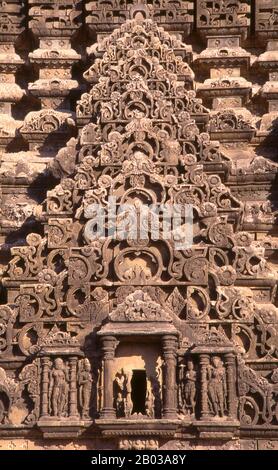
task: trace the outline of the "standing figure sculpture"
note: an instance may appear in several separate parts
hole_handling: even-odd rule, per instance
[[[226,372],[222,361],[220,357],[214,356],[212,359],[212,365],[208,365],[208,390],[209,404],[212,411],[216,417],[224,417],[225,404],[226,400],[227,391],[226,380]]]
[[[185,403],[185,407],[188,414],[191,414],[195,416],[196,396],[196,372],[194,369],[194,365],[192,361],[188,361],[187,366],[187,370],[185,376],[184,397]]]
[[[53,416],[58,417],[66,416],[67,414],[68,397],[69,385],[69,379],[67,370],[65,364],[61,358],[56,358],[54,361],[54,366],[51,372],[49,389],[50,407]]]
[[[133,404],[131,397],[131,387],[132,371],[128,371],[122,368],[120,373],[116,375],[115,382],[117,388],[115,400],[115,404],[118,418],[122,416],[129,418],[132,412]]]
[[[88,419],[90,418],[89,414],[91,397],[93,379],[92,378],[91,365],[89,360],[86,358],[80,361],[80,366],[78,375],[79,393],[79,398],[80,404],[82,411],[82,419]]]
[[[146,395],[145,402],[145,407],[146,415],[151,418],[154,418],[154,396],[152,386],[152,377],[149,379],[147,379]]]
[[[192,361],[187,361],[187,369],[185,372],[185,367],[183,364],[180,366],[179,381],[180,386],[179,389],[179,402],[180,410],[183,414],[195,416],[196,396],[196,372],[194,369],[194,365]]]
[[[178,368],[178,385],[179,383],[178,390],[178,406],[179,410],[183,415],[185,412],[185,401],[184,397],[185,379],[185,366],[184,364],[180,364]]]
[[[125,417],[130,417],[132,413],[133,405],[133,403],[131,398],[132,386],[131,388],[132,371],[126,371],[125,374],[125,394],[124,405]]]
[[[155,418],[161,418],[162,412],[162,390],[163,376],[164,360],[160,357],[158,357],[157,362],[155,369],[155,376],[151,376],[152,388],[154,396],[154,412]]]
[[[121,417],[124,416],[124,404],[123,389],[123,385],[120,380],[120,377],[116,377],[115,380],[116,389],[115,396],[115,401],[116,415],[117,417]]]

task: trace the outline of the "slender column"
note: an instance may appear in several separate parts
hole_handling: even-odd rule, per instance
[[[100,340],[102,341],[103,361],[103,407],[101,413],[101,418],[112,419],[116,417],[115,410],[113,406],[113,399],[114,401],[113,392],[113,363],[115,355],[116,341],[115,337],[109,336],[105,336]]]
[[[49,358],[47,357],[42,357],[41,359],[42,373],[41,394],[41,416],[48,416],[49,414],[48,404],[49,402],[48,398],[49,382]]]
[[[228,412],[228,416],[235,419],[236,415],[236,403],[235,382],[235,357],[233,353],[226,353],[224,357],[225,357],[225,361],[227,373],[227,392]]]
[[[162,338],[162,344],[164,363],[165,363],[164,370],[163,387],[164,391],[163,396],[163,417],[167,419],[177,419],[177,403],[176,396],[177,392],[176,377],[176,359],[177,341],[175,335],[164,335]]]
[[[200,358],[201,380],[201,418],[202,420],[206,420],[210,416],[209,412],[208,403],[208,391],[207,372],[207,368],[210,362],[210,360],[209,355],[205,354],[200,354]]]
[[[77,400],[77,387],[76,383],[77,379],[77,357],[70,357],[69,359],[70,371],[70,392],[69,411],[70,417],[74,417],[74,418],[78,417]]]

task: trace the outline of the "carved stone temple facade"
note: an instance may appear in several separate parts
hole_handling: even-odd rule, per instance
[[[276,222],[278,211],[278,0],[195,0],[0,0],[0,281],[0,449],[278,449],[278,231]],[[156,218],[158,237],[111,237],[107,225],[103,236],[93,238],[93,204],[99,204],[105,213],[113,196],[118,207],[127,202],[135,207],[159,204],[193,206],[193,244],[188,249],[177,249],[174,240],[162,237],[162,218]]]

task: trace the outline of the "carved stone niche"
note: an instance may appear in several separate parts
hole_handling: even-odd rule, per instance
[[[20,131],[22,136],[29,145],[30,150],[35,150],[43,147],[45,150],[52,151],[53,153],[63,146],[69,139],[73,135],[75,126],[74,115],[72,112],[65,111],[62,112],[51,109],[43,109],[39,111],[31,111],[26,117]]]
[[[190,353],[197,358],[194,360],[199,363],[200,389],[200,419],[194,422],[194,424],[199,432],[200,437],[209,439],[213,438],[228,439],[233,438],[239,427],[239,422],[237,418],[236,370],[236,356],[234,346],[225,335],[215,328],[201,335]]]
[[[128,435],[139,436],[169,436],[174,434],[178,424],[177,413],[176,356],[178,341],[178,332],[172,322],[171,313],[167,308],[163,309],[144,292],[137,289],[112,311],[108,317],[107,323],[97,332],[102,345],[103,359],[102,394],[102,405],[100,418],[97,423],[105,436],[124,436]]]
[[[231,73],[238,76],[241,75],[246,75],[249,71],[251,59],[251,54],[240,46],[240,36],[237,35],[221,36],[210,35],[207,39],[207,48],[202,51],[195,60],[194,63],[209,76],[211,74],[219,76],[224,70],[229,74]]]
[[[239,34],[244,38],[246,38],[250,25],[250,11],[251,9],[249,1],[235,0],[231,5],[231,2],[220,2],[216,0],[197,0],[196,5],[196,19],[198,34],[203,38],[213,34]]]
[[[277,7],[277,0],[256,0],[255,5],[255,29],[256,35],[262,42],[266,42],[269,38],[273,39],[278,37]]]
[[[78,377],[79,363],[82,359],[83,354],[80,350],[80,346],[78,342],[67,333],[59,332],[54,328],[45,338],[41,344],[40,350],[38,354],[41,359],[41,402],[40,417],[37,424],[43,433],[44,438],[73,438],[78,436],[85,424],[80,417],[78,406]]]
[[[175,32],[180,32],[186,36],[189,35],[193,27],[194,18],[193,15],[194,3],[184,0],[165,0],[161,1],[141,0],[129,0],[121,1],[113,0],[108,2],[105,0],[94,0],[86,2],[85,8],[87,12],[86,18],[86,22],[92,30],[97,32],[99,36],[105,32],[109,32],[122,25],[125,21],[134,19],[138,20],[143,19],[151,19],[168,31]]]
[[[238,108],[236,109],[226,109],[222,111],[212,113],[209,128],[211,139],[215,140],[219,140],[220,142],[251,141],[255,134],[255,128],[252,123],[252,118],[251,113],[247,110],[243,108]]]

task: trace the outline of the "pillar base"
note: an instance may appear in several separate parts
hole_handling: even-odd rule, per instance
[[[103,419],[116,419],[116,413],[114,408],[104,408],[100,413],[100,418]]]
[[[156,419],[151,419],[146,417],[145,419],[133,419],[117,418],[113,420],[105,420],[100,418],[95,421],[96,426],[101,432],[102,437],[109,438],[115,438],[115,436],[128,439],[134,437],[137,439],[151,439],[160,437],[168,439],[174,437],[180,424],[180,420]]]
[[[37,424],[38,428],[40,429],[42,433],[44,438],[48,438],[53,439],[53,438],[74,439],[78,437],[81,433],[84,427],[83,421],[77,418],[63,418],[63,419],[56,417],[44,417],[40,418]]]
[[[193,422],[193,426],[197,429],[200,438],[209,439],[218,439],[229,440],[234,438],[238,434],[239,428],[240,423],[236,420],[230,420],[226,418],[221,418],[219,419],[212,419],[205,421],[201,421],[203,420]]]
[[[209,413],[203,413],[200,418],[200,421],[208,421],[212,419],[213,415]]]
[[[177,410],[173,409],[168,409],[163,412],[163,419],[172,420],[176,420],[177,418]]]

